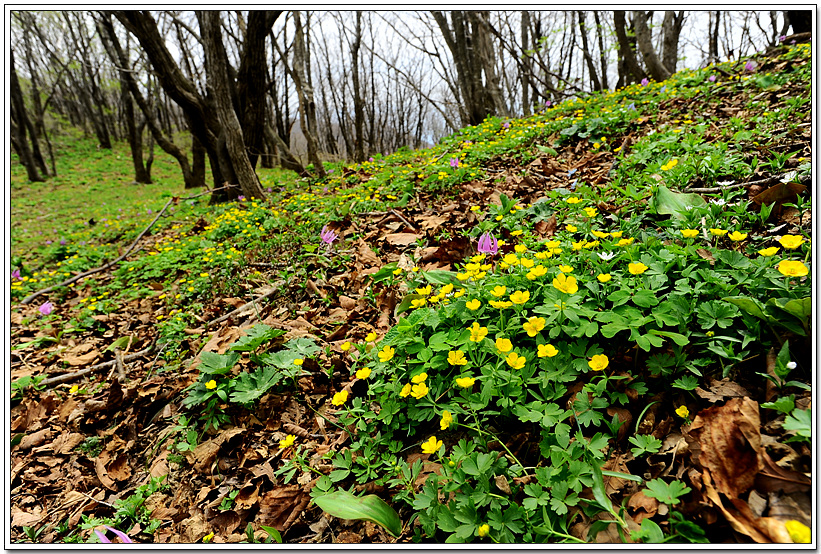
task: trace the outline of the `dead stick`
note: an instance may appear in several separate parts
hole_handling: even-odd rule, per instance
[[[88,276],[105,270],[127,257],[142,238],[160,218],[174,200],[173,196],[152,221],[138,236],[131,244],[124,254],[100,267],[89,270],[68,279],[62,282],[40,290],[33,293],[22,300],[20,304],[26,304],[32,301],[36,297],[49,292],[59,287],[63,287],[80,280]],[[184,198],[181,200],[188,200],[229,187],[221,187],[221,189],[216,189]]]
[[[279,290],[275,289],[271,291],[255,299],[254,299],[229,313],[207,323],[206,323],[205,327],[206,329],[211,326],[226,320],[257,302],[258,302],[276,294]]]
[[[418,227],[412,223],[396,210],[392,208],[391,213],[394,215],[411,228],[411,229],[418,230]]]
[[[43,380],[40,384],[42,386],[49,386],[72,381],[95,371],[106,368],[116,366],[117,360],[110,361],[101,363],[78,371],[57,376]],[[144,350],[122,357],[123,361],[129,361],[148,354],[154,347],[154,343]]]
[[[773,184],[781,181],[786,176],[790,174],[787,174],[772,176],[757,180],[734,184],[722,187],[698,188],[686,188],[686,192],[713,193],[720,192],[724,190],[730,190],[757,185],[764,185]]]

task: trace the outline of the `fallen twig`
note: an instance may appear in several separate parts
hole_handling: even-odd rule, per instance
[[[62,282],[40,290],[33,293],[22,300],[20,304],[26,304],[32,301],[36,297],[49,292],[57,288],[69,285],[91,275],[105,270],[127,257],[142,238],[160,218],[175,199],[172,197],[146,228],[142,231],[123,254],[117,258],[97,268],[92,269],[74,276]],[[176,198],[178,200],[190,200],[206,194],[210,194],[215,191],[231,187],[230,185],[218,189],[214,189],[184,198]]]
[[[57,376],[43,380],[39,385],[44,386],[50,386],[73,381],[98,370],[116,366],[119,360],[115,359],[110,361],[104,362],[78,371]],[[127,362],[145,355],[151,352],[155,346],[153,342],[148,348],[121,358],[122,362]]]
[[[256,302],[258,302],[272,296],[278,292],[278,288],[271,291],[257,298],[250,301],[236,309],[224,315],[205,324],[206,329],[211,326],[226,320],[252,305]]]
[[[786,174],[772,176],[754,181],[736,183],[725,186],[701,188],[686,188],[686,192],[711,193],[718,193],[727,190],[732,190],[744,187],[759,185],[768,185],[780,182],[786,176],[790,173],[784,173]],[[802,184],[805,179],[801,179]]]

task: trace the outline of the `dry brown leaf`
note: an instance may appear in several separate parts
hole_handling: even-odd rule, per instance
[[[384,240],[389,244],[393,246],[407,246],[416,242],[416,240],[424,238],[423,236],[415,233],[393,233],[391,234],[385,235]]]
[[[46,428],[28,435],[24,436],[19,444],[19,448],[22,450],[27,450],[43,443],[51,434],[51,428]]]
[[[122,453],[116,457],[115,460],[106,466],[107,474],[116,481],[123,481],[128,479],[131,475],[131,469],[128,463],[128,454]]]
[[[256,519],[262,524],[271,526],[283,533],[286,529],[286,525],[291,517],[292,513],[298,508],[301,512],[300,504],[304,507],[307,503],[303,504],[303,497],[307,497],[302,488],[296,485],[288,485],[269,491],[259,498],[259,511]]]
[[[762,449],[759,429],[760,425],[757,403],[746,397],[730,399],[724,406],[715,406],[699,412],[690,428],[688,441],[693,458],[704,468],[709,469],[715,483],[715,489],[731,498],[736,498],[751,487],[761,466],[759,453]]]
[[[658,499],[646,496],[641,490],[631,496],[628,502],[628,507],[632,511],[638,512],[632,518],[639,524],[644,518],[653,517],[658,511],[659,507],[659,503]]]
[[[381,263],[379,259],[368,244],[361,238],[357,241],[357,254],[356,258],[357,262],[361,263],[364,267],[377,265],[381,266]]]
[[[761,491],[768,492],[782,491],[785,493],[791,493],[801,491],[809,491],[812,485],[812,480],[802,473],[782,467],[775,463],[766,451],[762,448],[761,455],[763,467],[755,479],[756,488]]]
[[[721,380],[711,379],[709,389],[705,390],[700,387],[695,388],[696,394],[712,403],[716,403],[726,398],[733,398],[748,397],[750,394],[746,389],[734,381],[731,381],[728,377]]]

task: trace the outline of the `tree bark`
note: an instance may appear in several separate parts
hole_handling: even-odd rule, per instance
[[[633,20],[636,36],[636,40],[640,50],[648,72],[653,79],[657,81],[663,81],[670,77],[671,73],[669,69],[665,67],[655,50],[652,43],[652,35],[648,25],[648,13],[642,10],[633,11]]]
[[[601,83],[598,77],[595,65],[590,51],[587,30],[585,23],[586,15],[584,11],[580,10],[576,12],[578,21],[578,25],[582,40],[582,48],[583,54],[588,70],[593,90],[601,90],[602,88]]]
[[[21,164],[25,167],[29,181],[34,182],[41,182],[45,180],[40,174],[32,154],[31,148],[27,139],[26,132],[30,126],[23,98],[22,90],[20,86],[14,63],[14,52],[10,49],[10,60],[9,64],[10,70],[11,113],[12,117],[11,128],[12,135]]]
[[[364,118],[364,102],[361,95],[361,90],[359,70],[359,55],[361,44],[361,21],[362,11],[357,11],[355,17],[355,31],[353,44],[351,48],[352,64],[352,76],[354,101],[354,162],[363,162],[365,158],[363,134]]]
[[[248,155],[243,138],[243,131],[233,105],[229,76],[227,56],[222,40],[220,13],[215,11],[202,11],[197,13],[202,37],[206,64],[207,86],[214,102],[221,129],[220,140],[224,142],[228,157],[237,181],[244,195],[248,198],[264,198],[264,194]]]
[[[671,74],[676,72],[678,53],[679,40],[685,17],[685,11],[676,12],[668,10],[665,13],[662,26],[663,34],[662,63]]]
[[[614,25],[619,45],[619,52],[623,62],[624,67],[620,77],[620,85],[625,85],[642,80],[646,75],[640,66],[627,34],[627,26],[625,18],[625,11],[617,9],[614,13]]]

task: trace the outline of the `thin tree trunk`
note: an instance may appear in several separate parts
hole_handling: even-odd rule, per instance
[[[644,78],[646,75],[640,66],[627,34],[627,26],[625,18],[625,11],[621,10],[614,10],[614,25],[619,45],[619,52],[622,58],[625,71],[621,72],[620,82],[620,86],[626,85],[632,82],[637,82]]]
[[[578,25],[582,40],[582,49],[584,57],[588,70],[593,90],[601,90],[602,88],[591,53],[590,52],[589,43],[585,21],[586,16],[585,12],[580,10],[576,12],[578,21]]]
[[[670,77],[671,73],[669,69],[664,66],[652,44],[652,35],[648,25],[648,13],[642,10],[633,11],[633,19],[636,36],[636,40],[649,74],[655,81],[663,81]]]

